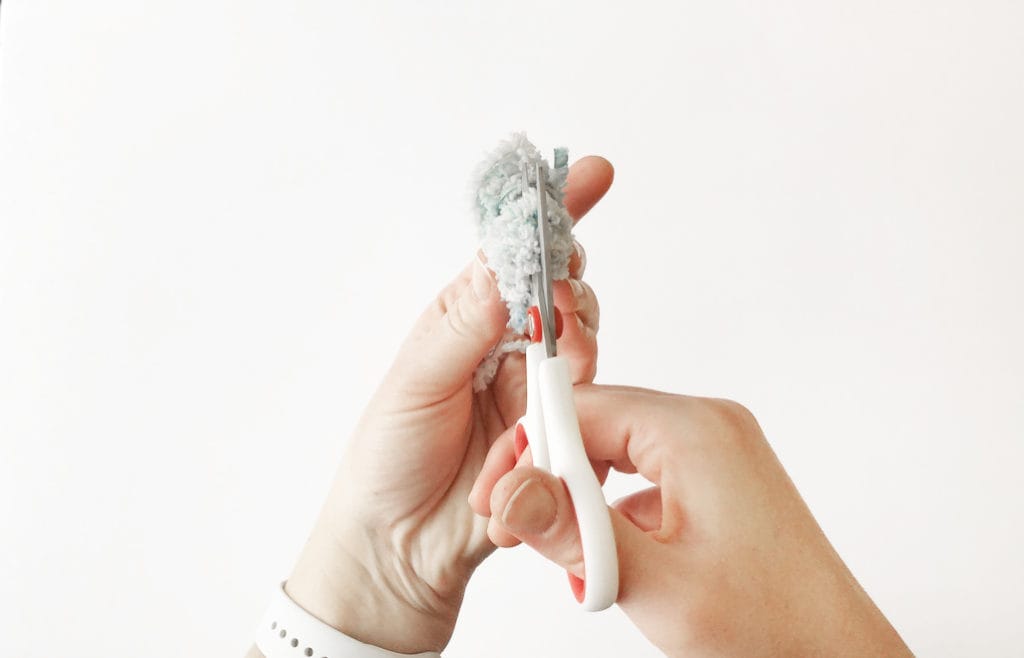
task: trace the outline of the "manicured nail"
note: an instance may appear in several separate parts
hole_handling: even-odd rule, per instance
[[[528,438],[525,429],[522,424],[517,424],[514,440],[514,448],[515,458],[517,462],[525,451],[528,445]]]
[[[544,532],[554,523],[557,513],[557,504],[554,498],[545,486],[536,480],[532,478],[523,482],[510,498],[502,515],[502,523],[512,534],[538,534]]]
[[[574,596],[578,602],[582,603],[585,597],[585,581],[571,573],[567,572],[569,583]]]
[[[487,301],[492,298],[496,289],[493,278],[488,270],[478,258],[474,263],[471,283],[474,296],[481,301]]]
[[[564,324],[563,316],[560,310],[556,307],[554,310],[555,320],[555,334],[556,340],[561,338],[563,332]]]

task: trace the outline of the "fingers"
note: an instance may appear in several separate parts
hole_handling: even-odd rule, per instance
[[[599,484],[603,486],[606,481],[611,468],[611,463],[606,461],[598,460],[590,460],[592,469],[593,469],[598,480]]]
[[[553,288],[554,301],[563,318],[563,331],[558,343],[560,353],[569,359],[574,384],[592,382],[596,374],[598,347],[596,334],[598,329],[599,315],[598,302],[593,290],[588,284],[577,279],[555,281]]]
[[[627,496],[616,501],[612,506],[626,518],[635,525],[646,532],[656,532],[662,527],[662,508],[661,489],[657,487],[650,487]]]
[[[570,167],[564,191],[564,204],[570,215],[577,222],[603,197],[610,187],[614,178],[614,170],[610,162],[599,156],[587,156],[577,161]]]
[[[500,299],[493,277],[484,266],[474,261],[437,299],[422,315],[400,352],[387,378],[404,397],[418,402],[442,399],[470,382],[475,368],[502,336],[507,320],[507,309]],[[597,156],[588,156],[574,163],[569,171],[564,194],[566,208],[575,221],[579,221],[604,195],[612,183],[614,172],[607,160]],[[579,276],[585,264],[585,257],[578,250],[570,269]],[[585,310],[588,317],[593,317],[593,310],[588,305]]]
[[[499,525],[509,533],[536,549],[543,555],[579,577],[583,577],[583,556],[571,500],[561,480],[550,474],[534,467],[524,467],[512,470],[495,485],[490,502],[492,521]]]
[[[514,468],[516,464],[516,458],[512,438],[515,428],[514,426],[500,436],[491,446],[475,482],[468,497],[469,503],[474,513],[483,516],[490,516],[490,497],[493,487],[503,475]]]
[[[599,319],[600,311],[597,296],[589,284],[578,279],[571,278],[554,282],[552,290],[555,304],[566,320],[568,314],[576,314],[595,334],[599,327]]]
[[[497,547],[502,548],[512,548],[522,543],[516,536],[512,534],[494,517],[490,517],[488,521],[487,530],[488,539]]]
[[[596,335],[599,315],[596,297],[590,287],[580,281],[586,266],[586,255],[581,244],[577,242],[569,261],[569,281],[554,282],[555,304],[562,314],[565,328],[559,343],[560,351],[569,358],[574,383],[592,382],[596,375],[597,353]],[[614,176],[614,170],[608,161],[598,156],[589,156],[580,159],[570,167],[564,192],[564,205],[576,223],[601,199],[611,186]]]
[[[490,499],[494,486],[504,475],[515,467],[532,465],[532,454],[528,445],[517,461],[515,454],[515,446],[513,440],[515,429],[514,425],[496,439],[491,446],[468,497],[469,504],[474,513],[483,516],[490,516]],[[599,482],[603,485],[613,464],[603,460],[591,460],[592,467]]]
[[[596,374],[597,352],[596,334],[598,330],[599,312],[596,296],[590,286],[581,281],[586,268],[586,252],[580,242],[574,241],[574,250],[569,259],[569,280],[555,282],[554,287],[555,304],[563,315],[565,330],[562,336],[560,346],[563,353],[570,358],[574,383],[592,382]],[[577,161],[570,169],[565,189],[564,203],[569,214],[578,222],[604,195],[610,187],[614,177],[614,170],[608,161],[598,156],[588,156]]]
[[[580,242],[574,240],[574,251],[570,256],[568,266],[569,278],[582,279],[585,273],[587,262],[586,251]]]
[[[474,260],[462,275],[446,288],[422,315],[404,344],[387,378],[398,387],[402,395],[416,401],[444,399],[471,381],[474,370],[503,334],[507,319],[507,309],[500,297],[493,276],[480,262]]]
[[[469,494],[469,503],[474,512],[481,516],[490,517],[490,496],[494,486],[503,475],[513,469],[518,464],[512,439],[515,425],[499,437],[490,448],[480,472]],[[488,538],[496,547],[509,548],[521,544],[520,540],[510,533],[492,517],[488,519],[487,532]],[[528,447],[518,460],[519,464],[532,465],[532,457]]]
[[[669,460],[674,447],[661,428],[678,429],[679,421],[675,407],[679,406],[678,397],[648,390],[585,384],[574,387],[574,399],[584,445],[598,475],[606,475],[606,470],[599,465],[610,463],[616,470],[626,473],[639,473],[652,482],[660,482],[662,460]],[[470,503],[476,514],[485,515],[490,513],[489,502],[494,486],[516,463],[513,441],[514,427],[501,435],[492,445],[471,492]]]
[[[651,482],[665,486],[676,486],[677,482],[663,482],[662,467],[679,465],[689,437],[700,433],[707,423],[703,416],[701,399],[638,388],[585,384],[574,387],[574,399],[581,432],[588,456],[593,460],[610,461],[616,469],[623,472],[635,471]]]
[[[559,342],[558,353],[568,359],[573,384],[589,384],[595,379],[597,370],[598,350],[598,343],[596,333],[584,324],[576,314],[569,314],[564,317],[562,338]]]
[[[737,451],[770,450],[764,442],[737,442],[739,436],[749,436],[756,428],[756,422],[742,407],[726,401],[674,395],[643,389],[585,384],[574,387],[574,401],[585,448],[596,472],[601,475],[606,463],[621,472],[636,472],[659,486],[635,499],[630,498],[618,503],[623,515],[645,530],[657,529],[656,538],[670,542],[688,527],[682,504],[695,491],[712,491],[721,489],[723,473],[728,473]],[[494,490],[505,477],[511,457],[505,460],[490,458],[474,489],[476,513],[483,513],[483,499],[493,500]],[[510,434],[492,446],[492,450],[512,452]]]
[[[585,578],[582,547],[580,543],[579,532],[570,496],[562,481],[551,474],[533,467],[519,467],[510,472],[497,483],[491,497],[492,522],[578,578]],[[660,577],[652,565],[664,564],[664,547],[614,509],[609,509],[616,541],[620,572],[620,599],[634,589],[648,587]]]

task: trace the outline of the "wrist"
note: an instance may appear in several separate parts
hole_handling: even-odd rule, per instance
[[[465,585],[455,595],[441,598],[404,565],[387,546],[376,545],[369,533],[331,530],[318,523],[302,552],[284,589],[291,599],[314,616],[356,640],[399,653],[440,652],[451,638]]]
[[[801,594],[806,606],[793,606],[804,609],[804,623],[793,627],[803,629],[792,637],[798,644],[791,648],[799,655],[859,656],[866,655],[913,656],[896,631],[860,585],[838,555],[829,547],[833,563],[816,578],[812,578]]]

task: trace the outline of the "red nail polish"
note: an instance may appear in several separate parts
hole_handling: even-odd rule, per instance
[[[582,603],[585,595],[585,581],[571,573],[567,572],[568,577],[571,589],[577,601]]]
[[[540,343],[543,339],[543,333],[540,312],[538,307],[534,306],[528,309],[528,320],[527,333],[532,343]],[[556,307],[554,309],[555,331],[555,336],[556,340],[562,337],[564,322],[561,311]]]
[[[514,440],[514,448],[516,460],[517,462],[528,445],[528,439],[524,428],[522,424],[517,424]]]

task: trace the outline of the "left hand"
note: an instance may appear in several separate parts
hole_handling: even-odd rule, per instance
[[[491,445],[516,422],[525,410],[525,367],[522,353],[505,357],[490,388],[476,394],[471,387],[475,368],[502,336],[509,316],[489,271],[475,261],[438,295],[420,318],[358,424],[325,505],[286,587],[288,594],[312,614],[358,640],[400,653],[439,651],[448,644],[471,571],[496,547],[517,542],[497,525],[488,529],[488,519],[475,515],[466,501]],[[591,382],[596,372],[598,307],[593,291],[579,280],[584,262],[581,251],[570,260],[570,281],[555,282],[554,295],[564,323],[559,352],[569,358],[576,383]],[[565,206],[577,222],[609,189],[614,174],[610,163],[593,155],[571,166],[565,192]],[[514,460],[513,454],[494,451],[498,459]]]

